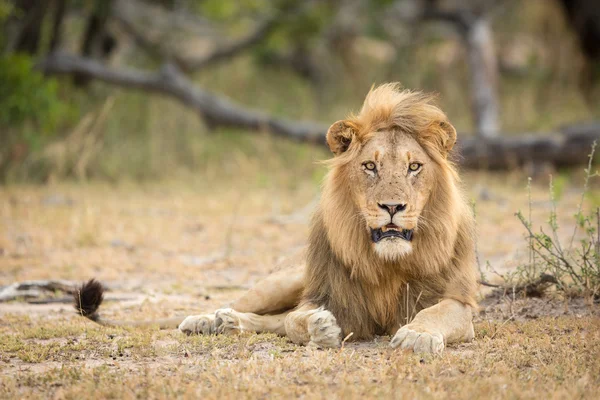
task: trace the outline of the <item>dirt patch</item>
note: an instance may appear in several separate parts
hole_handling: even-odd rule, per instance
[[[496,291],[484,298],[479,304],[479,313],[475,318],[476,321],[490,320],[494,321],[511,319],[518,321],[537,319],[543,317],[560,317],[564,316],[585,317],[600,317],[600,304],[596,303],[591,303],[581,298],[565,299],[560,299],[553,295],[549,295],[546,297],[534,297],[512,296],[501,291]]]

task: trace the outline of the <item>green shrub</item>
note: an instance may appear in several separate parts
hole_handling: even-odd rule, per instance
[[[64,108],[58,97],[58,85],[56,80],[44,77],[41,73],[34,70],[31,57],[24,55],[14,54],[0,58],[0,126],[20,126],[28,121],[34,122],[41,132],[47,132],[55,128]]]
[[[32,151],[39,150],[50,135],[56,132],[57,125],[66,111],[66,107],[59,98],[57,80],[47,77],[35,70],[32,58],[26,55],[12,54],[0,58],[0,142],[4,145],[0,146],[0,179],[4,178],[9,166],[20,163]]]
[[[594,142],[585,173],[585,181],[578,209],[574,217],[574,229],[567,242],[559,240],[559,228],[556,209],[556,191],[551,179],[550,190],[552,206],[547,222],[548,228],[546,232],[542,227],[539,232],[534,232],[530,213],[527,218],[520,210],[516,215],[526,229],[529,254],[529,261],[517,269],[507,280],[512,281],[512,285],[528,289],[525,291],[539,292],[540,289],[548,289],[553,283],[559,292],[567,297],[582,296],[592,301],[600,296],[600,207],[590,211],[584,211],[584,201],[591,178],[598,176],[598,172],[592,172],[592,163],[596,146]]]

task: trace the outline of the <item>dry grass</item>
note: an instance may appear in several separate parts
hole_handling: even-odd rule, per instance
[[[75,315],[69,304],[30,305],[23,302],[0,303],[0,398],[142,398],[205,397],[210,398],[292,396],[350,398],[356,397],[467,398],[594,398],[600,389],[600,319],[584,309],[544,316],[528,316],[524,305],[511,299],[501,313],[490,308],[478,318],[475,342],[449,348],[443,357],[423,357],[389,350],[385,336],[367,344],[347,343],[343,350],[323,351],[294,346],[285,339],[270,335],[244,335],[240,337],[186,337],[175,331],[133,330],[101,327]],[[282,223],[279,216],[297,212],[313,200],[319,189],[312,180],[300,180],[280,191],[270,186],[251,190],[241,177],[238,181],[128,185],[83,184],[39,187],[9,186],[0,190],[0,285],[28,279],[56,278],[78,280],[97,277],[111,287],[104,310],[108,317],[137,319],[194,313],[222,307],[273,268],[280,257],[302,246],[306,239],[308,215],[302,213]],[[481,260],[489,260],[502,273],[527,256],[523,232],[513,212],[527,207],[526,180],[520,175],[470,174],[465,178],[471,197],[477,200]],[[564,185],[560,191],[559,216],[568,227],[578,203],[577,186]],[[540,224],[550,205],[545,183],[533,187],[534,221]],[[598,190],[592,189],[588,207],[598,198]],[[522,318],[512,318],[518,310]]]
[[[239,337],[186,337],[172,331],[106,329],[74,317],[44,318],[33,320],[14,315],[4,316],[1,330],[3,338],[1,350],[3,366],[0,393],[1,398],[74,398],[78,397],[115,398],[172,398],[177,396],[189,398],[226,398],[280,396],[334,397],[341,398],[355,397],[470,398],[594,398],[600,388],[600,364],[596,361],[600,351],[600,319],[568,317],[540,319],[523,323],[479,322],[476,327],[477,337],[473,343],[452,347],[441,357],[423,357],[390,350],[387,346],[388,337],[369,344],[347,344],[344,349],[323,351],[291,345],[285,339],[271,335],[246,335]],[[52,338],[36,339],[36,334]]]

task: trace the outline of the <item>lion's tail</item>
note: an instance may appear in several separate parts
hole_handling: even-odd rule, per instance
[[[137,321],[118,321],[101,318],[98,310],[104,299],[104,288],[100,282],[94,279],[92,279],[81,286],[74,294],[74,305],[78,314],[87,318],[95,322],[105,326],[138,327],[146,327],[157,326],[161,329],[175,329],[182,321],[184,317],[179,317],[155,320]]]

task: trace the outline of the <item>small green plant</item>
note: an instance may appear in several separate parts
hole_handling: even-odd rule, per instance
[[[584,200],[589,188],[590,179],[600,175],[596,172],[592,172],[592,164],[597,142],[593,143],[589,158],[588,165],[585,171],[585,180],[575,219],[574,229],[567,244],[559,238],[559,227],[556,208],[556,200],[554,182],[550,180],[550,193],[552,206],[547,222],[549,233],[545,232],[541,227],[539,232],[534,232],[531,214],[531,193],[529,197],[529,212],[527,218],[520,210],[516,215],[527,231],[527,237],[529,256],[527,264],[520,266],[511,278],[521,282],[520,287],[529,289],[526,291],[542,293],[553,283],[559,292],[568,297],[582,296],[592,301],[600,296],[600,208],[588,213],[584,213]]]

